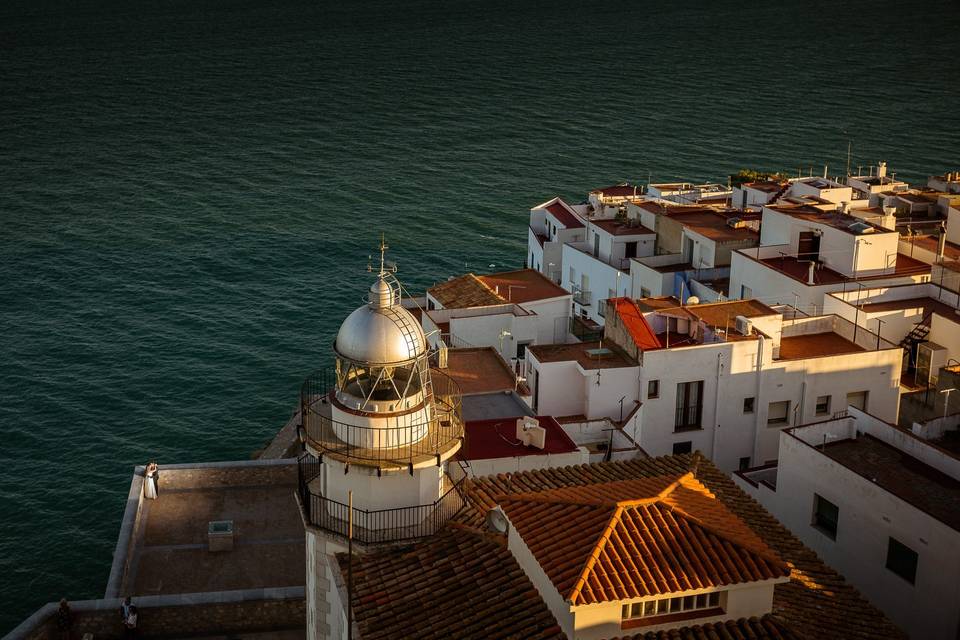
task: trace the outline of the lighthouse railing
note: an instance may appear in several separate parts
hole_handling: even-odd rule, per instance
[[[353,540],[363,544],[380,544],[413,540],[430,536],[441,530],[446,523],[460,512],[466,504],[462,489],[465,476],[455,483],[448,477],[451,484],[448,490],[433,503],[404,507],[374,510],[353,507]],[[324,496],[309,486],[309,479],[315,458],[305,453],[300,460],[301,466],[299,494],[308,523],[330,533],[343,537],[347,537],[350,506]]]
[[[423,400],[432,408],[427,421],[410,421],[409,415],[387,416],[378,420],[375,424],[353,424],[333,419],[331,403],[335,402],[336,376],[329,371],[321,371],[306,380],[301,389],[301,420],[302,436],[314,449],[325,454],[331,454],[345,461],[353,461],[381,466],[402,465],[421,462],[425,458],[433,457],[448,451],[454,442],[463,438],[462,400],[459,385],[447,375],[435,370],[431,374],[430,394]]]

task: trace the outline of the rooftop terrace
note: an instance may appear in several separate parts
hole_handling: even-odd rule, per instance
[[[611,344],[604,345],[599,342],[585,342],[579,343],[544,345],[534,345],[527,348],[540,363],[547,363],[569,361],[577,362],[582,368],[587,370],[617,368],[637,366],[637,363],[619,348]]]

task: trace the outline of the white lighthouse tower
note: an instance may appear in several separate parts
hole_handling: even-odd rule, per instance
[[[381,243],[380,267],[365,303],[343,321],[334,344],[335,370],[319,372],[306,381],[301,390],[301,440],[305,449],[299,464],[299,495],[307,532],[307,629],[309,638],[346,637],[341,621],[326,619],[326,611],[346,610],[329,599],[338,597],[331,568],[331,554],[343,551],[349,533],[355,545],[366,546],[411,540],[433,534],[464,505],[461,493],[446,471],[448,462],[462,445],[463,431],[460,391],[453,379],[430,367],[430,347],[418,320],[402,306],[400,285],[384,263],[385,244]]]

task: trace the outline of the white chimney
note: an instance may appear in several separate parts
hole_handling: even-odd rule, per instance
[[[810,261],[808,265],[808,272],[807,285],[815,285],[814,279],[815,269],[815,262]]]

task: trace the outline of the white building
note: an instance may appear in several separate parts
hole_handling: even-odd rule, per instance
[[[730,470],[776,459],[780,429],[832,414],[853,402],[889,420],[897,419],[902,349],[835,315],[788,319],[775,310],[754,300],[683,306],[675,299],[617,299],[608,304],[604,343],[540,345],[530,350],[526,376],[537,412],[556,416],[581,415],[590,419],[609,416],[650,456],[700,450],[723,469]]]
[[[566,341],[569,332],[572,295],[532,268],[484,275],[467,274],[436,285],[427,290],[426,308],[420,319],[432,345],[437,346],[441,341],[451,347],[495,347],[508,362],[516,363],[525,360],[527,347],[534,344],[549,344]]]
[[[560,197],[556,197],[531,209],[528,236],[528,257],[526,266],[542,273],[555,283],[560,283],[563,266],[561,249],[567,242],[583,242],[585,238],[585,224],[583,218],[576,208],[566,203]],[[580,207],[585,216],[586,207]]]
[[[858,282],[880,286],[929,281],[929,266],[900,252],[899,234],[862,219],[839,212],[835,205],[804,205],[773,205],[763,207],[759,247],[735,251],[732,256],[730,275],[730,296],[741,298],[757,298],[769,304],[790,304],[805,313],[814,314],[822,312],[825,294],[857,287]]]
[[[851,406],[849,414],[784,431],[776,466],[745,471],[734,477],[740,487],[756,499],[817,554],[859,588],[870,601],[918,640],[954,640],[960,630],[960,501],[960,459],[952,452]],[[958,415],[949,416],[955,429]]]

